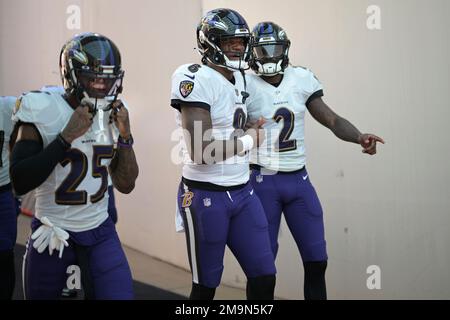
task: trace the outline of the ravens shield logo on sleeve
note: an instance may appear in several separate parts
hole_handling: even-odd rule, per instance
[[[185,99],[193,90],[194,86],[194,82],[186,80],[181,82],[180,83],[180,87],[179,89],[181,94]]]

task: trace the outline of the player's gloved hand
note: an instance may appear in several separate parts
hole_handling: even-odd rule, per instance
[[[34,240],[33,247],[41,254],[48,246],[49,250],[49,254],[51,255],[55,249],[59,252],[59,258],[62,258],[63,248],[68,246],[67,238],[69,238],[69,234],[64,230],[56,226],[46,217],[42,217],[40,220],[42,224],[31,236],[31,239]]]

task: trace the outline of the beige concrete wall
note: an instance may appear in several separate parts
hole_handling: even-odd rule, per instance
[[[379,154],[372,158],[362,154],[358,146],[340,141],[308,115],[306,122],[308,165],[310,176],[324,207],[329,257],[329,266],[327,274],[329,298],[360,299],[385,298],[450,298],[450,254],[447,246],[450,241],[450,194],[448,184],[450,177],[450,139],[448,134],[450,71],[450,2],[446,0],[377,0],[373,1],[357,0],[286,0],[274,1],[204,0],[204,10],[220,7],[234,8],[243,15],[251,26],[262,20],[273,20],[284,27],[292,41],[290,60],[295,64],[307,66],[315,72],[325,87],[325,100],[336,112],[352,121],[360,130],[376,133],[386,139],[387,144],[379,148]],[[283,225],[280,237],[280,251],[277,263],[278,270],[277,295],[290,298],[302,298],[303,272],[299,262],[299,255],[287,228]],[[381,290],[368,290],[366,286],[366,267],[377,264],[381,269]],[[381,10],[381,30],[369,31],[366,26],[368,5],[378,5]],[[233,258],[228,257],[229,267],[224,276],[225,281],[233,283],[241,274]]]
[[[450,52],[450,3],[446,0],[399,0],[393,1],[339,0],[222,1],[212,0],[129,1],[107,0],[84,1],[46,0],[0,0],[0,94],[16,94],[48,84],[59,84],[58,55],[62,44],[73,34],[82,31],[97,31],[111,37],[121,49],[125,70],[124,97],[129,102],[136,149],[141,171],[135,192],[127,196],[118,195],[119,232],[123,242],[145,253],[184,267],[188,267],[183,235],[174,233],[175,197],[180,171],[170,160],[170,135],[174,126],[173,113],[169,106],[171,73],[179,64],[198,61],[198,56],[192,49],[195,45],[194,29],[203,11],[220,6],[236,8],[252,25],[261,20],[273,20],[285,27],[292,41],[291,57],[292,63],[311,67],[325,86],[325,99],[336,112],[349,119],[362,130],[380,134],[387,142],[376,157],[362,155],[358,146],[342,142],[308,116],[306,129],[309,173],[323,204],[330,261],[327,275],[329,298],[450,298],[449,254],[450,200],[448,188],[450,155],[447,130],[449,117]],[[286,298],[302,298],[302,273],[298,252],[287,228],[282,225],[278,261],[277,295]],[[223,282],[244,287],[244,277],[233,257],[227,252]],[[366,9],[373,3],[381,8],[381,30],[371,31],[366,28]],[[81,30],[68,30],[66,8],[73,3],[81,8]],[[381,290],[368,290],[366,269],[370,264],[381,267]]]

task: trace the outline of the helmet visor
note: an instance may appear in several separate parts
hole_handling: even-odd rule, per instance
[[[120,65],[121,60],[118,51],[113,44],[105,39],[93,39],[95,40],[83,42],[83,51],[93,60],[97,60],[98,64],[105,65]]]
[[[282,44],[266,44],[262,45],[257,45],[253,47],[253,52],[254,56],[258,59],[270,58],[274,58],[282,56],[284,52],[285,46]]]

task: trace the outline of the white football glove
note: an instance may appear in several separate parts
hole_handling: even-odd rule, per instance
[[[51,255],[55,249],[59,252],[59,258],[62,258],[64,247],[68,247],[67,239],[69,238],[69,234],[64,230],[54,225],[50,221],[47,217],[42,217],[40,220],[42,224],[31,236],[31,239],[34,240],[33,247],[41,254],[48,246],[49,250],[49,254]]]

